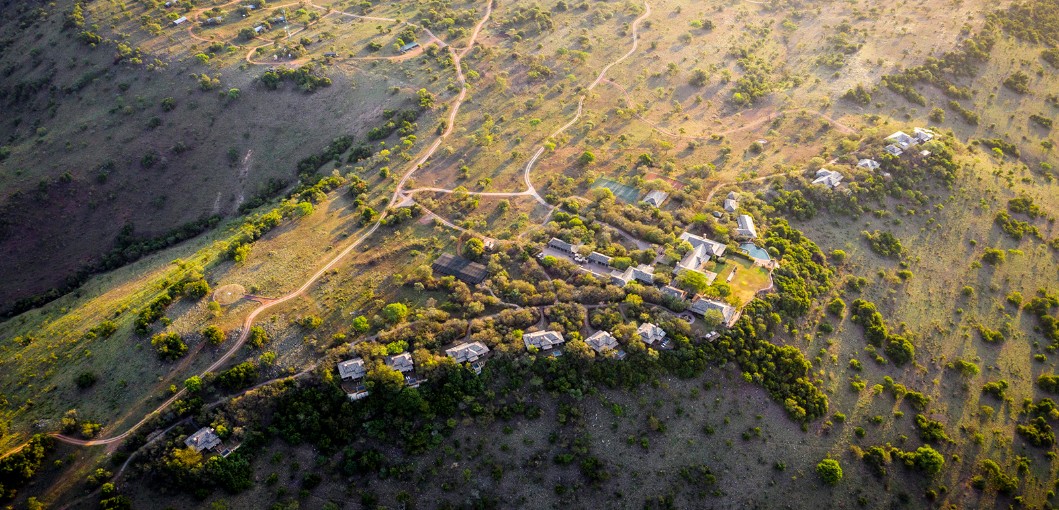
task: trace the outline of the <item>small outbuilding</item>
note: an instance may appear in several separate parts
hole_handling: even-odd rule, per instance
[[[660,190],[654,190],[647,193],[642,202],[653,206],[658,207],[668,198],[668,193],[664,192]]]

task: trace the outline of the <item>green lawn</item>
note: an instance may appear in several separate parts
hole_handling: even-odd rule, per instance
[[[758,291],[769,286],[770,282],[769,272],[765,268],[757,267],[749,260],[737,257],[727,257],[721,264],[715,261],[708,263],[706,269],[719,274],[714,282],[723,282],[727,281],[732,272],[737,271],[730,283],[737,302],[741,305],[750,301]]]

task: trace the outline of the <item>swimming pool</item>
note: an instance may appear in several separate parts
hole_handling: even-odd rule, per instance
[[[766,250],[755,245],[751,243],[745,243],[741,245],[740,244],[740,248],[747,252],[751,257],[756,259],[763,260],[770,260],[770,256]]]

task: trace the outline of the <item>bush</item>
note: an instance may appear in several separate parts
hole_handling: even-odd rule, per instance
[[[203,387],[203,383],[202,379],[198,376],[193,376],[185,380],[184,385],[185,389],[190,393],[196,393],[200,391]]]
[[[982,257],[983,261],[992,265],[998,265],[1004,261],[1006,257],[1004,250],[1000,249],[987,248],[984,253]]]
[[[836,297],[830,301],[827,306],[827,312],[835,316],[841,317],[846,307],[846,304],[840,297]]]
[[[188,348],[178,333],[160,333],[152,337],[151,343],[155,348],[160,358],[169,361],[177,359],[181,357],[187,352]]]
[[[1052,128],[1054,123],[1053,119],[1044,115],[1038,114],[1031,114],[1029,118],[1032,121],[1042,127],[1048,129]]]
[[[185,284],[183,288],[183,292],[185,296],[195,299],[200,299],[206,296],[210,292],[210,288],[205,279],[200,279],[195,281]]]
[[[872,99],[871,93],[863,85],[859,84],[857,86],[846,91],[842,96],[843,99],[865,106],[869,105],[871,103]]]
[[[958,359],[953,362],[953,368],[957,370],[962,375],[968,377],[972,377],[980,373],[980,368],[974,363],[960,359]]]
[[[982,392],[986,394],[991,395],[999,399],[1003,400],[1005,396],[1006,390],[1009,386],[1009,383],[1005,380],[988,382],[983,385]]]
[[[261,326],[255,326],[251,328],[247,343],[253,347],[260,348],[270,339],[267,333]]]
[[[1004,86],[1013,91],[1020,94],[1025,94],[1029,92],[1029,76],[1021,71],[1016,71],[1003,82]]]
[[[1053,374],[1041,374],[1037,380],[1037,385],[1043,390],[1051,393],[1055,393],[1059,394],[1059,375]]]
[[[885,257],[896,258],[902,255],[903,248],[899,240],[891,233],[887,231],[881,232],[877,230],[873,232],[863,232],[862,234],[868,241],[873,252]]]
[[[86,389],[94,385],[98,380],[98,375],[90,371],[80,373],[75,380],[76,386],[80,389]]]
[[[976,328],[981,336],[983,341],[994,344],[1003,342],[1005,338],[1001,331],[993,330],[983,325],[979,324]]]
[[[223,343],[226,339],[226,334],[221,328],[215,325],[209,325],[202,332],[203,337],[210,345],[217,346]]]
[[[299,322],[301,326],[307,329],[312,330],[318,329],[322,324],[323,320],[319,316],[313,315],[309,315],[302,318]]]
[[[941,108],[935,107],[931,111],[929,115],[929,119],[936,124],[940,124],[944,123],[945,117],[945,112]]]
[[[222,387],[229,390],[234,390],[241,389],[251,384],[258,376],[257,366],[251,361],[247,361],[233,367],[219,374],[217,378],[217,384]]]
[[[921,414],[917,414],[915,418],[915,425],[921,439],[925,442],[931,442],[948,441],[950,440],[944,430],[944,426],[941,422],[930,419]]]
[[[390,324],[396,324],[405,320],[409,312],[407,306],[401,303],[390,303],[383,308],[382,313],[382,317]]]
[[[1055,68],[1059,69],[1059,48],[1048,48],[1043,50],[1041,54],[1041,58]]]
[[[843,473],[838,460],[828,458],[823,460],[817,465],[816,469],[817,473],[825,484],[832,486],[836,485],[843,479]]]

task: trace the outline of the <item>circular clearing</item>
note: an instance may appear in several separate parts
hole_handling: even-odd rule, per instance
[[[229,284],[216,289],[214,293],[214,300],[223,305],[230,305],[240,300],[246,295],[246,291],[243,286],[236,284]]]

